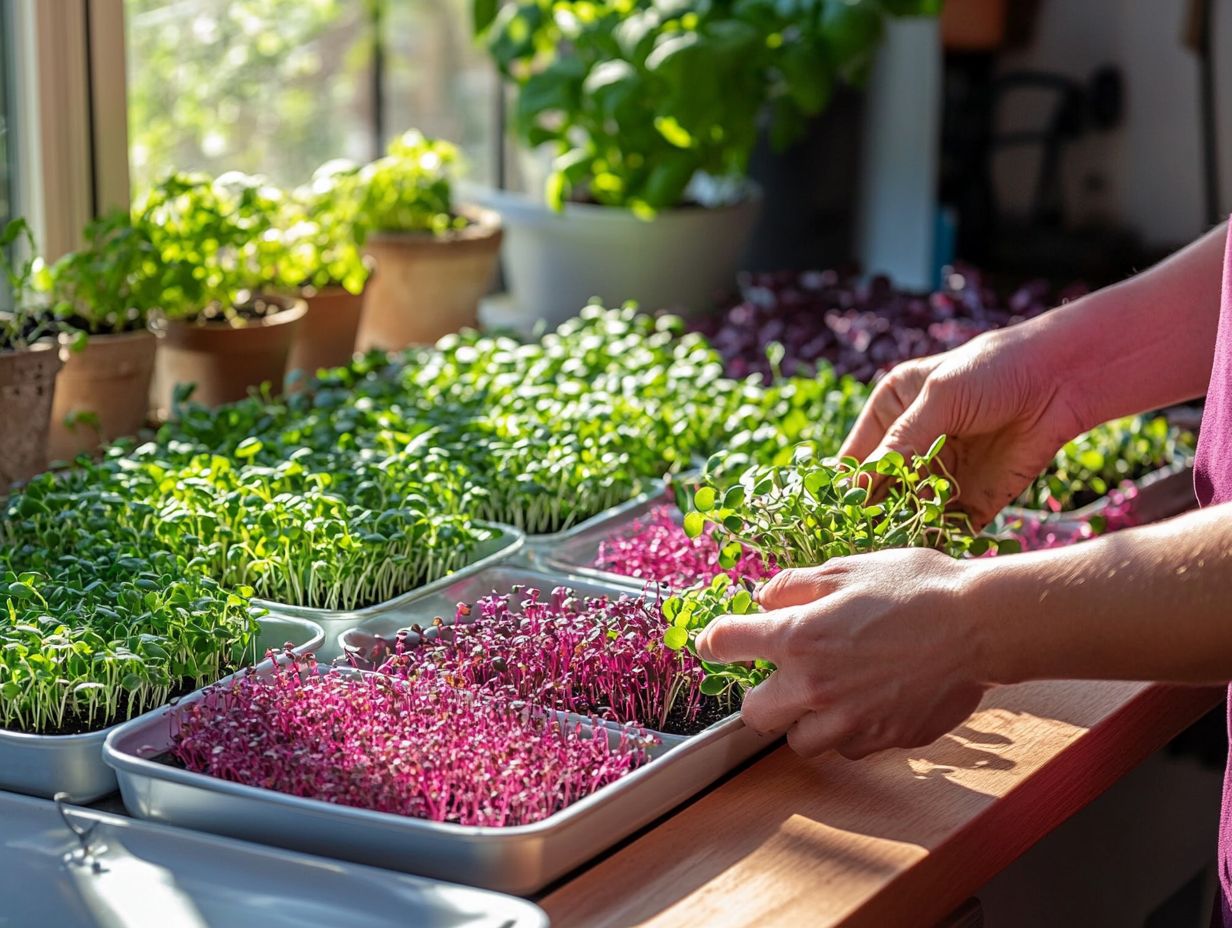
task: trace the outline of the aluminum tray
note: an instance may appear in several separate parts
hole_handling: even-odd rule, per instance
[[[553,552],[571,546],[579,539],[615,520],[620,520],[628,514],[642,509],[655,502],[670,500],[670,490],[656,489],[638,495],[623,503],[605,510],[564,531],[538,535],[527,535],[524,553],[518,560],[533,565],[544,565]]]
[[[283,604],[262,600],[254,600],[254,604],[264,607],[275,615],[306,619],[319,625],[325,631],[325,640],[318,652],[318,657],[327,662],[338,656],[336,642],[339,634],[361,622],[399,608],[407,601],[423,594],[446,586],[460,578],[471,575],[490,566],[515,557],[521,552],[525,543],[525,536],[515,528],[498,523],[475,523],[494,530],[494,537],[477,548],[474,559],[465,566],[444,577],[409,591],[383,603],[357,610],[327,610]]]
[[[389,928],[396,925],[430,928],[546,928],[548,921],[542,910],[525,900],[264,847],[133,820],[98,811],[64,807],[63,818],[55,803],[0,793],[0,924],[65,928],[223,928],[259,924],[266,928]]]
[[[639,498],[635,503],[604,513],[602,518],[592,520],[580,531],[549,549],[545,547],[538,560],[544,568],[574,576],[587,578],[634,591],[657,590],[660,586],[658,581],[636,578],[595,567],[600,546],[603,542],[620,536],[632,523],[644,518],[655,508],[661,505],[675,506],[670,493]],[[676,509],[679,523],[684,518]]]
[[[457,880],[500,891],[521,894],[533,893],[681,803],[753,755],[777,742],[775,738],[754,734],[735,714],[692,737],[664,737],[664,752],[634,772],[538,823],[505,828],[458,826],[345,807],[224,781],[153,761],[170,745],[170,710],[162,708],[113,730],[104,747],[105,760],[116,769],[126,809],[141,817],[439,878]],[[603,584],[505,565],[457,580],[443,589],[423,592],[397,610],[365,622],[365,628],[385,634],[438,614],[452,615],[454,603],[516,584],[569,585],[584,593],[628,593]]]
[[[9,790],[49,798],[60,792],[67,792],[75,802],[90,802],[117,789],[115,773],[102,760],[102,744],[116,725],[98,731],[74,735],[37,735],[0,730],[0,790]],[[261,631],[258,640],[258,653],[263,654],[267,648],[280,648],[289,641],[297,645],[295,651],[304,652],[318,649],[324,641],[324,632],[318,624],[302,619],[278,616],[265,616],[260,619]]]
[[[1139,492],[1132,509],[1143,524],[1172,517],[1196,506],[1193,484],[1193,463],[1191,458],[1186,458],[1148,474],[1133,483]],[[1083,522],[1101,513],[1110,503],[1106,495],[1078,509],[1058,512],[1046,511],[1011,505],[1002,510],[999,519],[1032,518],[1044,524],[1060,522]]]

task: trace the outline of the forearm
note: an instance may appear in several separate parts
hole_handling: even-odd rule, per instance
[[[1190,400],[1205,394],[1211,368],[1220,304],[1226,225],[1222,225],[1152,268],[1124,282],[1103,289],[1005,332],[1005,339],[1018,329],[1022,343],[1012,350],[1018,364],[1048,364],[1050,373],[1087,429],[1109,419]]]
[[[1070,548],[991,559],[977,563],[969,586],[972,660],[981,678],[994,683],[1053,678],[1152,680],[1194,683],[1232,681],[1232,502],[1154,525],[1127,530]]]

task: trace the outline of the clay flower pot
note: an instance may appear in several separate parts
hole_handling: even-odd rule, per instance
[[[418,344],[432,344],[445,335],[478,323],[478,301],[488,291],[495,273],[502,237],[500,219],[489,210],[463,209],[458,212],[472,221],[467,227],[439,236],[421,233],[378,233],[369,237],[364,248],[377,267],[365,291],[365,308],[359,335],[359,350],[396,350]]]
[[[69,460],[119,437],[136,434],[146,422],[149,410],[150,386],[154,368],[157,340],[152,332],[144,329],[133,332],[90,336],[83,351],[64,351],[65,363],[56,380],[50,430],[49,455],[52,460]]]
[[[156,406],[169,411],[177,385],[196,384],[191,400],[208,408],[244,399],[252,389],[268,382],[275,393],[281,392],[296,331],[306,311],[304,300],[263,294],[261,300],[283,306],[280,310],[262,318],[249,320],[246,325],[234,326],[226,322],[197,322],[185,320],[159,320],[155,329],[161,338],[156,367]]]
[[[313,376],[318,370],[338,367],[348,364],[354,355],[365,300],[364,293],[353,294],[340,286],[331,286],[318,290],[306,289],[301,293],[306,306],[306,313],[298,326],[288,365],[288,371],[300,371],[307,377]]]
[[[56,375],[62,367],[58,344],[51,342],[40,342],[24,350],[0,352],[0,450],[0,495],[4,495],[11,483],[28,479],[46,468],[48,437]]]

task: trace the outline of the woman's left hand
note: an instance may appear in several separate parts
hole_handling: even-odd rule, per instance
[[[977,674],[979,609],[974,602],[974,582],[982,562],[960,561],[929,549],[899,549],[834,559],[817,568],[785,570],[768,582],[757,597],[765,613],[723,617],[706,628],[696,640],[700,657],[716,663],[768,659],[777,666],[769,678],[746,694],[741,715],[749,726],[761,732],[787,731],[788,744],[802,756],[815,756],[833,748],[852,760],[884,749],[927,745],[959,725],[976,709],[986,687]]]

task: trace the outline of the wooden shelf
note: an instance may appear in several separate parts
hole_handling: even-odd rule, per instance
[[[932,926],[959,907],[996,873],[1218,702],[1219,690],[1129,683],[1068,681],[1027,684],[990,691],[979,711],[962,727],[926,748],[888,752],[854,764],[834,755],[805,763],[783,746],[583,872],[540,900],[556,926],[845,926]]]

